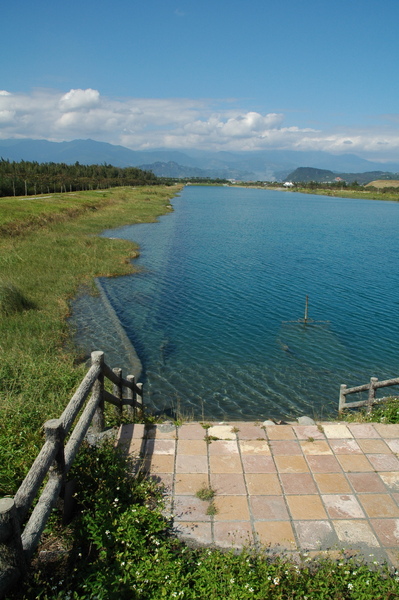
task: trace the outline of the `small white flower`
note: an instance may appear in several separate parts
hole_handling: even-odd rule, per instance
[[[278,585],[280,581],[281,580],[277,577],[273,579],[273,583],[276,585]]]
[[[352,590],[354,586],[353,585],[352,583],[348,583],[348,589]]]
[[[230,582],[232,585],[235,581],[235,579],[233,578],[232,579],[231,577]]]

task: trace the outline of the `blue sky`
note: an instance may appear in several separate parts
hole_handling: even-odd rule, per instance
[[[398,69],[399,47],[399,0],[164,0],[42,1],[15,0],[2,7],[2,57],[0,71],[0,138],[23,137],[50,139],[56,141],[85,138],[122,144],[134,149],[174,147],[184,150],[192,147],[217,150],[255,150],[275,148],[324,150],[336,153],[352,152],[374,160],[399,160],[399,84]]]

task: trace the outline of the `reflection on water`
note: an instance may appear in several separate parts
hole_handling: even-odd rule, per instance
[[[146,403],[156,412],[179,406],[184,412],[197,418],[236,419],[260,419],[301,414],[326,414],[337,407],[340,383],[354,385],[367,382],[371,375],[384,379],[397,375],[399,331],[397,288],[399,276],[396,245],[399,204],[343,199],[261,190],[199,187],[187,187],[174,202],[175,212],[161,218],[159,223],[126,227],[103,234],[133,240],[140,244],[141,254],[138,263],[146,269],[138,275],[101,280],[104,291],[142,361]],[[310,299],[309,316],[317,320],[329,320],[327,324],[286,323],[301,316],[307,293]]]

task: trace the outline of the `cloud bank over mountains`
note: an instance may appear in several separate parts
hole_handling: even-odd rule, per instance
[[[263,115],[258,112],[230,108],[226,102],[204,99],[185,99],[177,98],[165,99],[119,98],[102,96],[98,90],[88,89],[72,89],[65,93],[49,89],[37,89],[28,94],[0,91],[0,139],[15,138],[45,139],[52,141],[67,141],[78,138],[89,138],[114,144],[122,145],[135,150],[148,150],[153,148],[188,149],[192,148],[219,151],[249,151],[270,149],[299,150],[319,150],[338,154],[350,152],[372,160],[399,160],[399,120],[397,115],[385,115],[380,117],[380,125],[361,129],[343,127],[328,131],[286,124],[285,114],[272,112]]]

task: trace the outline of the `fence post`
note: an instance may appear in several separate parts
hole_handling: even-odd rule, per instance
[[[375,389],[374,385],[378,380],[379,379],[375,377],[371,377],[370,380],[370,385],[367,404],[367,414],[370,414],[372,410],[372,404],[374,403],[375,399]]]
[[[102,370],[97,380],[93,386],[93,392],[98,398],[98,406],[94,415],[92,422],[92,429],[95,434],[99,434],[103,431],[105,423],[104,416],[104,375]],[[99,363],[102,367],[104,363],[104,353],[101,351],[91,352],[91,360],[92,364]]]
[[[120,401],[121,405],[120,407],[115,407],[115,414],[120,425],[122,418],[122,405],[123,397],[121,380],[122,378],[122,368],[114,368],[113,371],[118,379],[118,384],[113,384],[113,393],[116,398]]]
[[[339,407],[338,411],[340,414],[343,410],[345,405],[346,399],[345,390],[347,389],[347,385],[345,384],[341,384],[340,387],[339,403]]]
[[[136,406],[141,413],[142,415],[144,406],[143,397],[143,383],[137,383],[137,388],[139,388],[141,393],[136,395]]]
[[[135,377],[132,375],[128,375],[126,379],[132,384],[132,387],[127,387],[126,390],[126,396],[128,400],[135,400],[135,391],[134,393]],[[130,419],[134,422],[135,420],[135,402],[134,405],[127,405],[126,407],[126,411],[129,418]]]
[[[24,574],[26,570],[26,563],[23,551],[20,527],[15,504],[13,498],[2,498],[0,501],[0,598],[2,598],[9,588],[17,582]]]

